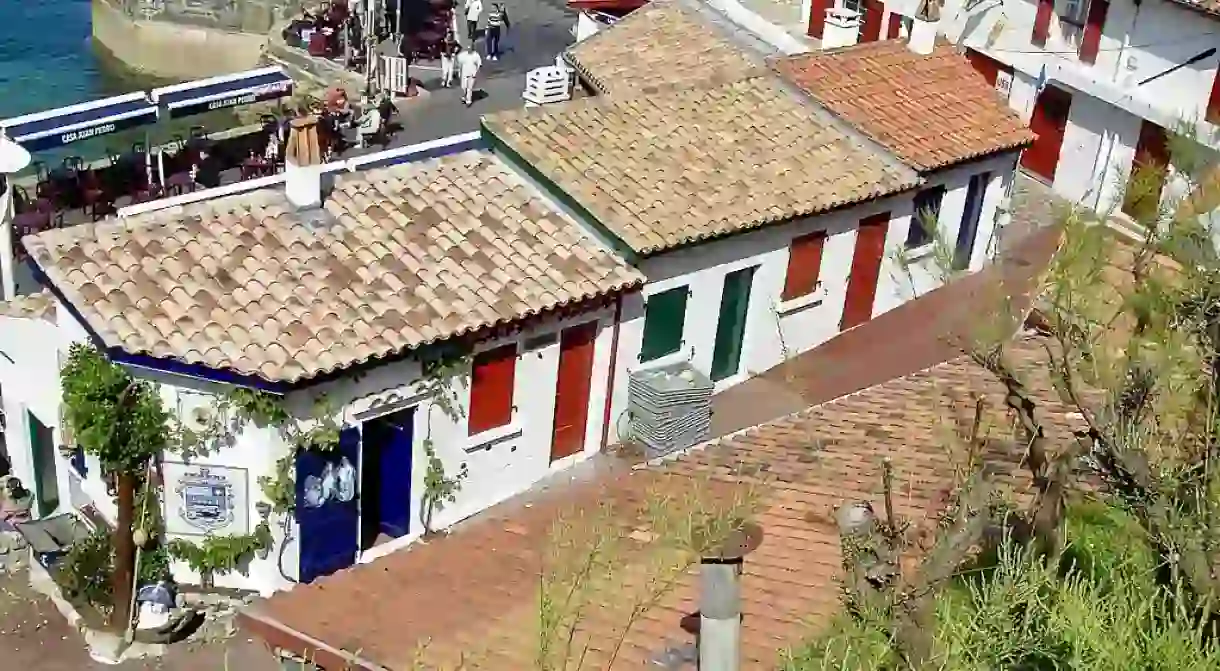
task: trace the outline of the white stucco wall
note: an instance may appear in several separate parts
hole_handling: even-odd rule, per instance
[[[690,360],[697,370],[710,371],[725,275],[744,268],[756,267],[751,290],[739,373],[715,384],[717,393],[834,337],[839,331],[859,220],[872,214],[889,211],[891,218],[874,307],[874,317],[934,288],[939,283],[935,260],[925,253],[906,273],[897,259],[909,231],[914,192],[831,213],[676,250],[643,260],[641,267],[649,279],[642,294],[624,301],[613,404],[612,443],[626,427],[629,375],[634,371]],[[995,226],[996,209],[1003,196],[1006,179],[1010,179],[1016,156],[1010,154],[930,175],[928,185],[944,184],[948,190],[942,203],[939,236],[951,245],[955,241],[965,202],[970,174],[991,172],[970,265],[976,271],[985,262]],[[644,329],[644,305],[649,296],[682,286],[690,289],[681,350],[643,364],[639,361]],[[790,243],[794,238],[816,230],[828,231],[819,278],[822,288],[813,295],[784,304],[780,300],[786,277]]]
[[[1199,142],[1217,149],[1220,132],[1203,118],[1220,60],[1220,51],[1188,66],[1183,63],[1211,48],[1220,48],[1220,21],[1164,0],[1145,1],[1115,0],[1110,3],[1095,64],[1081,62],[1069,33],[1079,30],[1052,17],[1046,47],[1037,47],[1030,41],[1038,4],[1030,0],[1005,0],[978,3],[965,0],[948,0],[942,14],[941,31],[949,38],[979,51],[1016,70],[1009,104],[1028,121],[1033,109],[1036,79],[1044,66],[1049,81],[1073,94],[1073,102],[1053,189],[1065,198],[1104,210],[1117,206],[1129,175],[1142,118],[1171,130],[1181,129],[1183,123],[1196,123]]]
[[[514,342],[518,345],[514,396],[515,414],[509,426],[470,437],[464,417],[456,423],[438,409],[431,412],[431,435],[437,453],[452,476],[466,463],[469,474],[455,500],[433,518],[435,528],[443,528],[523,491],[544,478],[600,451],[614,328],[614,306],[610,305],[562,319],[544,319],[524,331],[476,345],[476,352]],[[28,407],[59,436],[59,397],[58,357],[73,343],[88,340],[84,330],[61,308],[58,325],[39,320],[0,317],[0,351],[14,359],[12,363],[0,355],[0,379],[10,428],[7,437],[15,474],[28,484],[33,481],[29,435],[22,411]],[[405,359],[287,395],[285,406],[300,417],[310,416],[316,396],[325,393],[337,420],[348,427],[404,407],[416,406],[411,479],[411,527],[409,535],[366,551],[359,560],[370,561],[417,539],[423,531],[419,517],[426,465],[422,442],[428,431],[428,415],[433,401],[422,393],[419,363]],[[552,463],[550,459],[562,329],[592,321],[597,322],[587,422],[582,452]],[[247,425],[224,446],[190,460],[192,465],[245,469],[247,485],[247,516],[251,533],[260,520],[256,504],[265,500],[257,479],[274,475],[276,461],[289,453],[290,447],[276,431]],[[251,560],[246,571],[214,576],[215,586],[269,593],[289,586],[298,576],[299,529],[293,520],[273,514],[270,521],[274,542],[269,558]],[[56,471],[62,511],[90,503],[113,523],[117,510],[101,478],[101,470],[95,457],[86,457],[86,476],[83,480],[57,451]],[[131,373],[158,385],[165,407],[183,417],[197,405],[214,406],[216,395],[227,389],[221,384],[133,367]],[[469,406],[469,379],[464,373],[449,385],[458,393],[464,416]],[[185,584],[196,584],[199,578],[184,563],[173,563],[174,578]],[[179,455],[167,454],[164,461],[183,462]]]
[[[58,379],[55,373],[58,369],[59,332],[55,324],[43,320],[0,316],[0,392],[2,396],[6,425],[4,438],[7,452],[12,463],[13,473],[32,491],[37,488],[33,468],[29,425],[25,411],[32,412],[42,423],[53,428],[58,426],[60,398]]]
[[[514,342],[519,346],[514,379],[514,417],[510,425],[470,437],[465,417],[469,409],[470,390],[465,377],[455,378],[449,386],[458,394],[463,417],[455,423],[422,391],[419,364],[411,359],[374,368],[358,379],[349,377],[295,394],[291,405],[297,409],[311,407],[316,394],[323,393],[339,410],[338,420],[350,425],[412,406],[416,408],[414,416],[414,452],[412,461],[410,534],[365,552],[362,561],[369,561],[412,542],[424,533],[419,517],[426,467],[422,441],[429,431],[429,414],[434,449],[451,477],[466,463],[469,474],[455,500],[434,516],[433,525],[440,530],[525,490],[546,476],[593,455],[600,450],[613,336],[614,307],[606,307],[561,320],[549,319],[516,334],[478,344],[476,352]],[[559,366],[561,330],[594,320],[598,321],[584,450],[552,464],[550,460]],[[527,350],[526,343],[537,345]]]

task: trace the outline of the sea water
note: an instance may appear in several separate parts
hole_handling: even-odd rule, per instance
[[[0,0],[0,119],[46,110],[135,91],[146,90],[174,82],[142,75],[126,68],[92,40],[90,0]],[[212,114],[128,131],[76,143],[61,149],[39,152],[33,157],[49,166],[56,166],[67,156],[79,156],[87,160],[105,158],[109,152],[124,153],[136,142],[165,142],[177,135],[187,135],[190,126],[199,124],[214,132],[234,124],[232,113]]]

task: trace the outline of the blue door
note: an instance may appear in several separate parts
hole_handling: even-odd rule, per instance
[[[380,518],[379,530],[389,536],[398,537],[408,535],[410,528],[410,512],[413,439],[415,408],[393,413],[385,419],[386,428],[379,456],[380,490],[379,504]]]
[[[360,432],[358,428],[347,428],[340,432],[338,449],[325,452],[310,450],[298,451],[296,461],[296,509],[300,538],[299,581],[305,583],[353,565],[357,556],[359,527],[359,501],[357,487],[359,470]]]

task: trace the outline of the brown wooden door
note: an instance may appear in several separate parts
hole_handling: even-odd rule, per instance
[[[845,330],[869,321],[872,317],[880,271],[882,265],[890,215],[888,211],[861,220],[857,234],[840,329]]]
[[[1170,162],[1170,152],[1168,135],[1162,127],[1148,121],[1143,121],[1122,206],[1122,211],[1133,218],[1146,221],[1155,215],[1158,208],[1166,177],[1167,168]]]
[[[1072,99],[1070,94],[1053,86],[1047,86],[1038,97],[1030,123],[1030,128],[1036,136],[1035,142],[1023,152],[1021,163],[1024,168],[1048,181],[1053,182],[1060,154],[1071,106]]]
[[[860,41],[863,42],[874,42],[880,40],[881,29],[884,10],[884,4],[879,0],[865,0],[864,5],[864,18]]]
[[[555,408],[551,462],[579,453],[584,447],[587,425],[597,329],[597,322],[593,321],[566,329],[562,332]]]

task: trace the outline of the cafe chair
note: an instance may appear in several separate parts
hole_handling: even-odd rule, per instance
[[[21,214],[30,211],[35,204],[23,187],[14,184],[12,185],[13,205],[16,214]]]
[[[79,179],[81,199],[81,207],[82,211],[91,210],[96,212],[97,204],[106,200],[105,191],[98,176],[94,170],[90,169],[79,173],[80,177]]]
[[[102,197],[92,203],[91,208],[91,213],[92,221],[96,222],[108,217],[117,215],[118,209],[116,204],[113,198]]]
[[[57,194],[57,190],[53,181],[51,180],[50,175],[45,163],[41,161],[36,161],[31,164],[35,170],[36,180],[36,196],[40,198],[46,198],[54,201]]]

